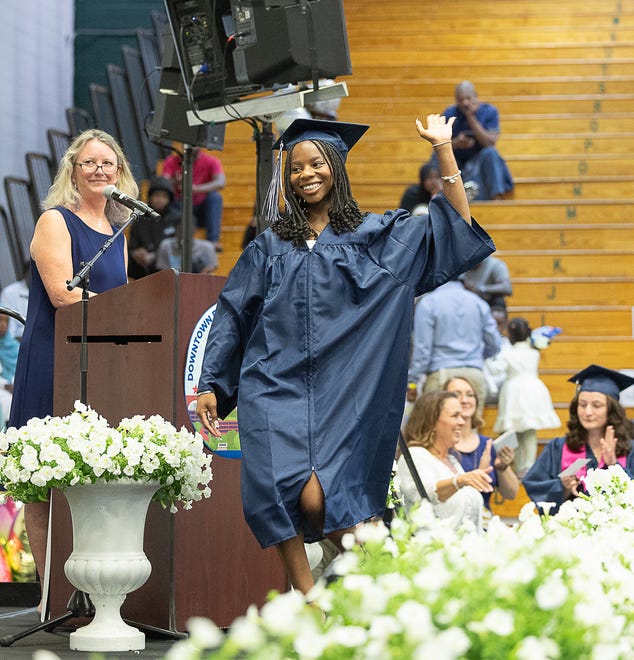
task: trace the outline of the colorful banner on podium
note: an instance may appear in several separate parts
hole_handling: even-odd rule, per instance
[[[227,458],[241,458],[241,452],[236,408],[225,419],[220,421],[221,439],[210,436],[199,421],[196,414],[196,390],[202,367],[205,347],[216,309],[216,303],[200,317],[193,330],[188,347],[184,378],[184,389],[186,405],[191,425],[202,435],[206,448]]]

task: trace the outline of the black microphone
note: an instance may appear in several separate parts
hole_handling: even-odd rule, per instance
[[[111,184],[105,187],[102,194],[108,199],[115,201],[132,210],[138,212],[142,215],[146,216],[153,220],[160,220],[161,215],[142,201],[132,198],[126,195]]]

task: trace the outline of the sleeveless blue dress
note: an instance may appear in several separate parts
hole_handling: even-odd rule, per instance
[[[31,259],[31,278],[26,323],[18,356],[9,426],[20,427],[33,417],[43,417],[53,414],[55,308],[50,301],[35,262]],[[126,271],[124,258],[125,240],[122,233],[96,263],[89,274],[89,291],[99,293],[127,283]],[[74,212],[62,207],[55,207],[63,216],[71,238],[73,275],[79,271],[82,262],[88,262],[102,247],[109,236],[91,229]]]

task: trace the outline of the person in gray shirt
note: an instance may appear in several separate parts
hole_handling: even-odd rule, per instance
[[[506,298],[512,294],[512,286],[509,271],[505,262],[497,257],[489,256],[474,268],[470,270],[461,277],[465,288],[481,297],[492,307],[506,306]]]

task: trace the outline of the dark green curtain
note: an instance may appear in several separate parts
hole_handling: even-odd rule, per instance
[[[75,0],[75,33],[74,54],[75,62],[74,85],[74,105],[93,113],[89,96],[89,84],[94,82],[107,87],[106,66],[111,63],[122,66],[121,47],[125,44],[137,48],[136,28],[153,29],[152,18],[152,11],[166,12],[163,0],[108,0],[104,3],[93,0]]]

